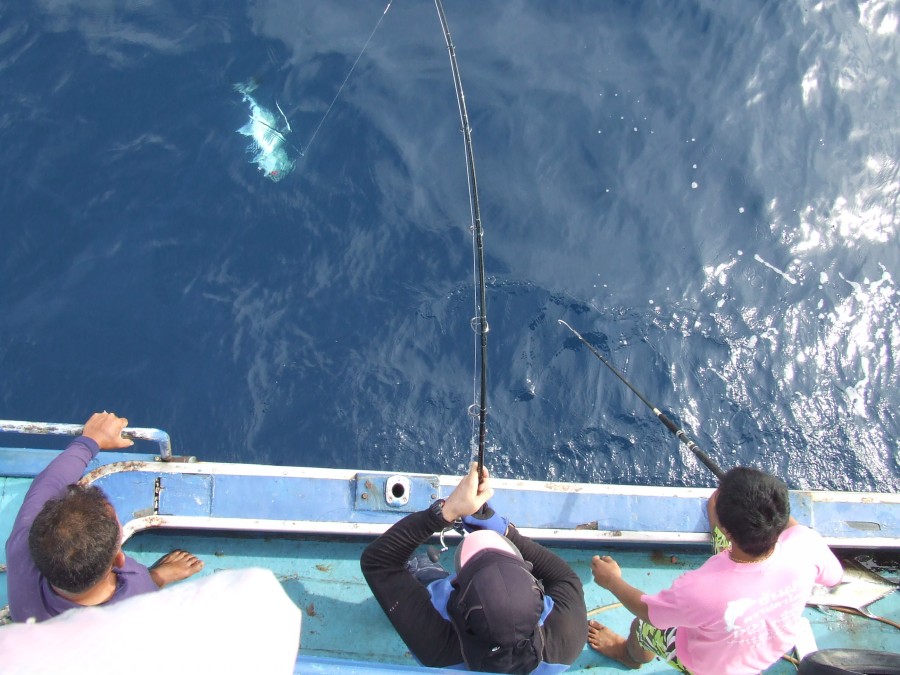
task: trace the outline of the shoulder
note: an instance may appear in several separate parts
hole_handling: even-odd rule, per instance
[[[714,584],[716,578],[722,575],[728,575],[733,568],[728,558],[727,552],[723,552],[712,556],[698,568],[684,572],[674,580],[669,588],[655,595],[673,593],[685,595],[698,594],[704,596],[709,594],[710,584]]]
[[[115,596],[117,601],[136,595],[159,590],[159,588],[153,580],[147,567],[126,555],[124,567],[115,569],[119,581]]]
[[[797,537],[809,536],[811,534],[817,534],[810,527],[797,523],[786,528],[778,538],[782,540]]]
[[[800,524],[796,524],[785,529],[778,538],[779,542],[783,545],[800,548],[813,544],[824,545],[824,540],[820,534],[814,530],[806,526]]]
[[[814,566],[817,571],[817,582],[827,586],[831,586],[839,582],[843,574],[843,567],[821,535],[810,528],[798,524],[786,529],[779,538],[779,545],[794,565],[801,562]]]

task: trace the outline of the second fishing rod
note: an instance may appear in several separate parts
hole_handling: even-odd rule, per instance
[[[648,407],[666,428],[670,430],[697,458],[700,462],[720,480],[724,477],[725,473],[704,451],[699,448],[693,440],[688,437],[686,433],[654,405],[624,377],[622,373],[617,369],[592,345],[576,330],[560,318],[558,322],[567,328],[605,365]]]

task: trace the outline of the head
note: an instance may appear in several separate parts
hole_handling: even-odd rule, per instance
[[[784,482],[766,472],[746,467],[735,467],[728,471],[720,482],[715,505],[718,518],[722,527],[726,529],[731,540],[745,552],[752,555],[762,555],[771,550],[788,523],[790,512],[788,489]]]
[[[120,550],[121,530],[115,511],[100,488],[71,485],[63,496],[47,502],[34,520],[29,535],[29,550],[36,566],[54,588],[69,594],[78,594],[88,590],[100,582],[109,571]]]
[[[544,607],[544,592],[541,584],[531,573],[531,567],[512,542],[496,532],[485,530],[467,535],[456,549],[457,574],[448,603],[448,611],[459,639],[464,659],[469,670],[508,673],[528,673],[535,669],[543,657],[543,636],[540,622]]]

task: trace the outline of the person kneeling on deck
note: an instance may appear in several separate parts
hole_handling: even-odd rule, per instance
[[[699,568],[679,576],[669,589],[650,596],[624,582],[619,566],[610,556],[594,556],[591,565],[595,583],[612,592],[628,610],[637,616],[626,639],[595,621],[590,622],[588,642],[592,649],[635,669],[659,656],[680,671],[700,675],[736,675],[760,673],[795,646],[802,612],[815,583],[831,587],[841,581],[843,572],[841,564],[816,532],[799,524],[791,515],[787,486],[777,478],[754,468],[736,467],[726,473],[707,505],[716,554]]]
[[[581,581],[571,567],[555,554],[520,534],[513,525],[489,508],[477,515],[493,494],[487,469],[483,469],[483,481],[479,484],[476,463],[446,500],[436,500],[430,508],[404,517],[365,549],[361,559],[361,569],[374,595],[410,651],[423,665],[435,667],[466,666],[469,670],[509,673],[551,673],[565,671],[583,650],[587,632],[586,610]],[[455,557],[456,573],[451,575],[424,554],[413,556],[414,550],[434,534],[453,526],[459,518],[468,533],[457,547]]]
[[[134,442],[121,436],[121,432],[127,425],[127,419],[105,412],[92,414],[81,434],[34,479],[25,497],[6,544],[8,591],[11,619],[18,622],[29,620],[43,621],[75,607],[112,604],[136,595],[156,590],[172,582],[187,578],[202,569],[203,562],[187,552],[176,550],[163,557],[150,569],[126,556],[121,549],[122,528],[114,509],[100,488],[76,485],[88,464],[100,451],[129,447]]]

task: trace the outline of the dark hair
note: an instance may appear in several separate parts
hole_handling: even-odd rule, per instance
[[[721,524],[728,532],[733,541],[746,553],[756,556],[761,555],[771,550],[786,527],[790,516],[790,506],[787,486],[779,479],[760,470],[746,467],[735,467],[728,471],[720,482],[716,502],[716,513]]]
[[[63,496],[47,501],[32,524],[29,535],[29,550],[36,567],[56,589],[71,593],[81,593],[96,585],[108,571],[120,546],[120,527],[114,511],[106,496],[99,488],[70,485]]]

